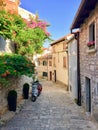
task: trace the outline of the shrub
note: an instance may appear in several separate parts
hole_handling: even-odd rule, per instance
[[[34,72],[34,65],[27,57],[15,54],[3,54],[1,55],[0,56],[0,84],[3,84],[5,87],[5,85],[9,85],[8,82],[8,78],[15,76],[18,77],[23,75],[27,75],[27,76],[31,77]]]

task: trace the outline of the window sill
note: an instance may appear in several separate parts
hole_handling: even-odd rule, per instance
[[[90,53],[96,53],[97,51],[97,49],[95,48],[91,49],[87,49],[87,51],[85,52]]]

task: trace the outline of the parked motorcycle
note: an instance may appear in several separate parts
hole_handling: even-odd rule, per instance
[[[35,102],[37,98],[38,94],[38,84],[35,82],[33,82],[32,85],[32,94],[31,98],[33,102]]]
[[[32,84],[32,101],[35,102],[37,98],[41,93],[42,91],[42,87],[41,83],[39,83],[38,79],[36,82],[35,80]]]
[[[42,90],[42,86],[40,82],[38,81],[37,80],[38,86],[38,96],[41,94]]]

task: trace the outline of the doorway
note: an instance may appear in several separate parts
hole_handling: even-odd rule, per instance
[[[50,80],[52,80],[52,71],[50,71]]]
[[[54,70],[54,80],[56,83],[56,70]]]
[[[91,82],[90,84],[91,80],[87,77],[86,78],[86,87],[85,85],[86,89],[86,110],[87,112],[91,112]]]

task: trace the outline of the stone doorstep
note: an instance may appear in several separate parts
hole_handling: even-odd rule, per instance
[[[98,113],[95,113],[92,117],[92,119],[97,127],[98,127]]]
[[[86,114],[86,119],[93,122],[98,129],[98,114],[91,115],[89,112],[84,113],[86,112],[83,113]]]
[[[15,114],[19,113],[19,112],[22,108],[25,102],[25,101],[22,97],[18,98],[17,105],[18,103],[16,112],[10,111],[8,110],[7,105],[4,112],[0,117],[0,126],[4,125],[4,124],[15,116]],[[3,107],[3,109],[4,109],[4,108]]]

